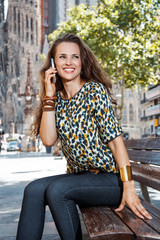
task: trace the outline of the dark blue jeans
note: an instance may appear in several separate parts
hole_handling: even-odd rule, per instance
[[[111,173],[100,173],[96,174],[88,172],[83,173],[73,174],[66,174],[48,177],[36,180],[30,183],[25,189],[21,213],[18,228],[17,236],[16,240],[41,240],[44,226],[45,212],[45,206],[48,205],[49,207],[56,225],[57,229],[62,240],[82,240],[82,235],[81,230],[80,221],[76,205],[86,206],[107,205],[116,205],[120,204],[122,193],[122,184],[120,180],[119,175]]]

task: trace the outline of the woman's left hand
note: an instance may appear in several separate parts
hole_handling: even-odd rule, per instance
[[[127,182],[123,182],[123,193],[121,202],[120,206],[115,210],[118,211],[122,211],[125,205],[127,205],[139,218],[144,219],[144,217],[148,219],[152,219],[151,215],[148,213],[141,203],[141,202],[135,190],[134,181],[125,181]]]

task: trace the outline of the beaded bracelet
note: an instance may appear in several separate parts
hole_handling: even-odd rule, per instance
[[[52,100],[50,101],[54,101],[58,98],[55,96],[51,96],[53,97],[47,96],[45,96],[43,100],[43,101]]]
[[[55,106],[51,106],[53,107],[43,107],[42,110],[44,112],[51,111],[55,111]]]
[[[49,111],[55,111],[55,104],[57,97],[55,96],[49,97],[51,96],[45,96],[43,100],[43,106],[42,110],[43,112],[46,111],[44,112]]]
[[[43,106],[50,106],[55,107],[55,102],[47,101],[43,103]]]

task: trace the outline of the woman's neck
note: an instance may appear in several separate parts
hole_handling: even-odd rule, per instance
[[[79,80],[78,82],[78,80],[73,82],[73,80],[71,81],[63,82],[63,86],[64,86],[63,90],[61,92],[61,97],[64,99],[69,99],[73,97],[81,88],[83,86],[85,82],[84,80]]]

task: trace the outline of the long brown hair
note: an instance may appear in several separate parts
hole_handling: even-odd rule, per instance
[[[112,86],[111,80],[103,70],[99,64],[98,60],[97,59],[88,46],[84,43],[82,39],[76,35],[69,33],[71,34],[66,34],[62,36],[61,36],[56,40],[54,42],[51,46],[49,51],[48,52],[44,65],[40,71],[40,80],[41,85],[40,92],[40,101],[33,125],[32,123],[31,128],[31,134],[37,136],[39,133],[40,125],[42,114],[42,109],[43,101],[45,94],[45,84],[44,86],[45,71],[49,69],[51,65],[51,58],[55,59],[56,49],[59,44],[63,42],[70,42],[78,44],[80,51],[82,66],[81,75],[81,79],[85,80],[86,82],[93,81],[100,83],[102,83],[105,87],[110,95],[112,103],[116,104],[116,102],[112,96],[111,92]],[[62,90],[63,89],[63,85],[60,77],[57,72],[56,76],[57,80],[56,81],[56,90],[57,92]]]

